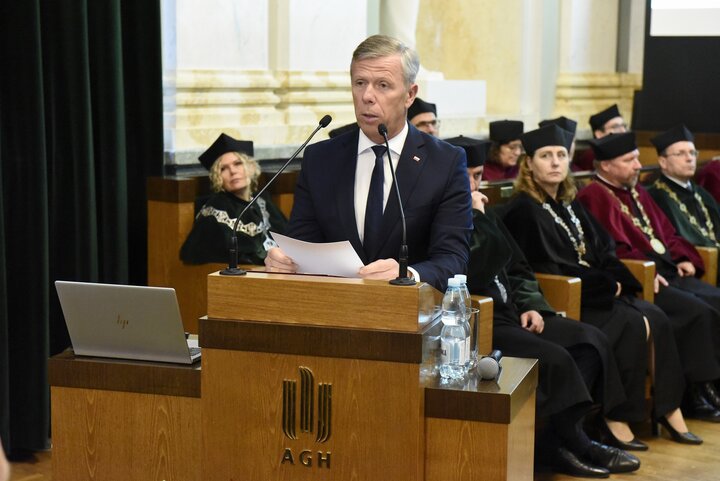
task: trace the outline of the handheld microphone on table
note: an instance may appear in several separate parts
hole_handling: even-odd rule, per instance
[[[221,270],[219,274],[226,275],[245,275],[246,271],[242,269],[238,268],[238,233],[237,229],[241,218],[246,212],[285,169],[297,156],[319,130],[326,127],[332,120],[331,115],[326,115],[320,120],[318,125],[305,141],[292,155],[276,173],[251,200],[248,204],[237,217],[233,227],[233,234],[231,238],[231,246],[229,251],[230,257],[228,268]]]
[[[499,377],[501,370],[500,361],[502,357],[502,354],[500,350],[493,350],[488,356],[484,356],[478,360],[476,369],[478,377],[482,380],[495,380]]]
[[[398,260],[399,264],[399,274],[397,278],[389,281],[391,285],[409,286],[417,284],[412,278],[408,277],[408,249],[406,235],[406,221],[401,197],[394,167],[393,166],[390,154],[390,149],[387,129],[386,125],[381,123],[378,127],[378,133],[384,137],[393,183],[395,186],[402,224],[402,243],[400,247],[400,251]]]

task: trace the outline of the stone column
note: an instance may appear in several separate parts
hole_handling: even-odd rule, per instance
[[[367,6],[365,1],[321,0],[273,0],[270,9],[270,67],[279,84],[277,91],[279,98],[277,109],[283,114],[285,138],[278,137],[267,139],[271,143],[301,143],[309,133],[308,126],[314,126],[322,116],[329,113],[333,116],[333,122],[327,130],[355,121],[350,84],[349,70],[352,53],[357,45],[367,37]]]
[[[580,138],[592,138],[588,117],[616,102],[626,121],[630,121],[632,113],[633,92],[641,86],[641,76],[637,73],[617,72],[618,0],[561,0],[561,17],[560,70],[557,81],[554,116],[563,115],[578,121],[578,134]]]
[[[444,0],[421,0],[417,33],[417,45],[423,63],[428,70],[441,71],[448,82],[478,81],[482,87],[478,95],[464,97],[465,110],[472,106],[483,113],[479,116],[467,117],[464,122],[443,126],[443,134],[451,135],[453,131],[470,135],[487,135],[487,121],[508,118],[522,120],[529,126],[536,125],[540,115],[540,100],[553,95],[553,87],[545,89],[541,74],[549,55],[554,62],[557,55],[547,42],[543,22],[546,10],[553,8],[547,0],[459,0],[449,3]],[[461,97],[465,92],[451,87],[451,94]],[[443,117],[442,104],[438,103],[439,116]]]

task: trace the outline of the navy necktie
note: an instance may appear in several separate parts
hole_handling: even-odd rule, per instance
[[[376,156],[374,170],[373,168],[366,207],[364,230],[364,238],[363,245],[368,256],[374,256],[379,242],[379,235],[383,212],[384,188],[384,170],[383,157],[386,151],[386,147],[381,145],[375,145],[372,148]]]

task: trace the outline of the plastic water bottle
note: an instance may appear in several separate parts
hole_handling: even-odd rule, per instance
[[[460,282],[460,288],[464,298],[466,309],[466,318],[469,317],[472,307],[472,300],[467,285],[467,276],[463,274],[457,274],[453,277]]]
[[[477,360],[476,358],[477,354],[474,344],[477,336],[477,332],[474,332],[476,327],[472,325],[470,317],[471,317],[472,307],[472,299],[467,286],[467,276],[463,274],[457,274],[453,277],[460,282],[460,289],[464,299],[466,311],[466,318],[471,333],[468,339],[468,347],[470,355],[470,364],[469,368],[472,368]]]
[[[460,280],[451,277],[448,281],[448,287],[442,301],[442,310],[441,317],[443,324],[440,336],[441,352],[441,364],[439,369],[441,377],[446,380],[460,380],[467,374],[470,358],[469,346],[470,330],[466,316],[465,298],[460,287]]]

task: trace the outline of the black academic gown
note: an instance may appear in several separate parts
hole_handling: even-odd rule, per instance
[[[220,192],[212,195],[197,213],[192,229],[182,247],[180,253],[181,260],[187,264],[222,263],[229,263],[229,251],[233,227],[237,217],[249,203],[228,192]],[[287,221],[284,215],[264,194],[243,216],[238,227],[238,262],[242,264],[263,264],[266,254],[265,242],[269,237],[269,230],[283,234]]]
[[[714,198],[704,189],[691,181],[691,190],[678,184],[663,174],[648,190],[653,199],[668,218],[679,235],[691,242],[694,246],[720,247],[720,210]],[[671,196],[663,187],[669,189],[675,196]]]
[[[639,222],[644,222],[643,217],[634,211],[638,210],[630,190],[610,185],[598,177],[578,193],[577,199],[585,208],[605,229],[615,242],[617,256],[621,258],[651,260],[655,262],[657,272],[668,281],[668,287],[661,285],[653,301],[665,313],[672,323],[686,378],[694,382],[710,381],[720,377],[720,289],[703,282],[695,277],[687,276],[681,277],[677,271],[677,262],[689,261],[700,271],[702,267],[702,260],[692,244],[678,235],[671,223],[646,190],[639,185],[634,188],[652,226],[655,236],[668,248],[662,255],[653,251],[647,235],[631,221],[631,217],[621,211],[622,202]]]
[[[589,408],[593,401],[602,404],[606,411],[624,402],[625,397],[617,368],[608,341],[604,334],[592,326],[558,316],[547,303],[541,293],[537,282],[519,250],[502,223],[491,214],[486,215],[474,210],[474,232],[471,241],[471,251],[468,269],[468,286],[470,293],[492,297],[494,302],[493,347],[510,356],[537,358],[540,366],[537,399],[537,414],[541,417],[548,417],[571,407],[585,404]],[[602,372],[594,382],[580,371],[573,359],[573,351],[580,346],[589,346],[596,351],[602,365]],[[540,334],[531,333],[520,326],[520,314],[534,309],[544,317],[545,330]],[[495,281],[496,276],[505,289],[507,296],[504,300],[500,289]]]
[[[631,422],[643,420],[645,416],[644,389],[648,357],[644,315],[648,319],[656,352],[655,361],[656,382],[654,399],[657,416],[665,414],[680,406],[684,389],[683,368],[671,323],[661,309],[635,297],[642,287],[614,253],[614,242],[594,218],[576,201],[571,204],[584,232],[586,252],[583,258],[590,266],[580,264],[576,250],[566,232],[542,206],[525,193],[520,193],[508,205],[504,212],[504,222],[524,253],[533,269],[538,272],[578,277],[582,280],[581,318],[583,322],[596,326],[606,334],[613,348],[614,356],[620,371],[627,400],[607,414],[610,419]],[[565,207],[548,197],[548,203],[577,239],[578,231]],[[616,298],[617,282],[622,286],[621,295]]]

